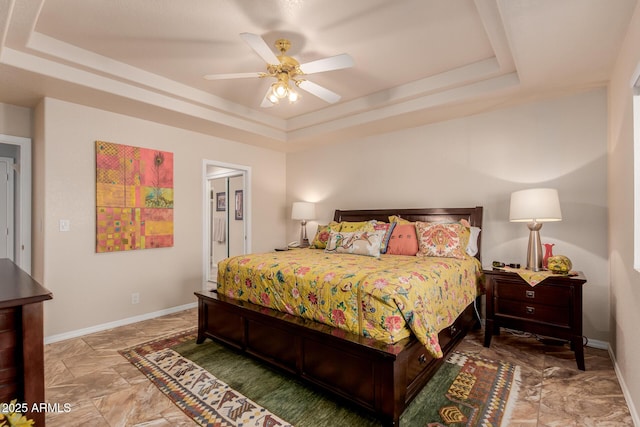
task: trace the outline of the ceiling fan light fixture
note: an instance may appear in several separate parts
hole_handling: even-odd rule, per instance
[[[301,97],[295,86],[331,104],[338,102],[341,96],[317,84],[305,79],[297,78],[306,75],[353,67],[355,61],[347,54],[341,54],[301,64],[295,58],[288,56],[287,52],[291,46],[291,42],[286,39],[277,39],[275,46],[280,55],[274,53],[261,36],[250,33],[240,33],[241,38],[266,62],[266,72],[239,73],[225,74],[210,74],[203,77],[208,80],[257,77],[262,78],[274,78],[278,80],[270,86],[260,105],[265,108],[278,103],[280,99],[288,98],[290,103],[296,103]]]
[[[288,98],[290,103],[294,103],[298,101],[300,98],[301,97],[299,93],[292,88],[290,88]]]
[[[273,90],[274,88],[272,87],[267,96],[267,99],[273,104],[277,104],[279,103],[279,99],[278,97]]]
[[[280,99],[287,97],[289,93],[289,89],[287,83],[284,81],[280,81],[272,85],[272,92]]]

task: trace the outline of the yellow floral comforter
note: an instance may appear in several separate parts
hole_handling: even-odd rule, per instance
[[[482,270],[479,261],[471,256],[465,259],[387,255],[378,258],[348,254],[329,254],[317,249],[302,249],[281,252],[235,256],[218,263],[218,292],[227,296],[321,322],[354,333],[388,343],[395,343],[413,333],[434,357],[443,357],[437,336],[440,331],[453,323],[457,316],[477,297]]]

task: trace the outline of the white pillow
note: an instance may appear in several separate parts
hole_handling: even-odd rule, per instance
[[[470,228],[470,235],[468,244],[466,248],[466,253],[470,255],[471,256],[475,256],[478,252],[478,248],[477,243],[478,237],[481,231],[482,230],[478,227],[472,226]]]

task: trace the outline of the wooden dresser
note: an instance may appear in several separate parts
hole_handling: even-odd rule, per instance
[[[44,366],[43,301],[52,299],[52,293],[43,287],[8,259],[0,259],[0,402],[8,403],[15,398],[19,404],[26,403],[30,409],[34,403],[39,404],[45,402],[44,389]],[[39,427],[45,426],[45,412],[26,412],[26,416],[35,421],[35,425]]]

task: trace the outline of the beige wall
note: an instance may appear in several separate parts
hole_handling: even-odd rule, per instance
[[[611,323],[612,335],[611,344],[618,368],[623,380],[627,398],[630,403],[635,422],[640,425],[637,409],[640,405],[640,334],[637,329],[640,324],[640,273],[634,269],[634,177],[638,172],[640,165],[634,165],[633,93],[631,88],[640,68],[640,3],[636,9],[629,26],[629,30],[619,56],[609,88],[609,206],[610,212],[609,229],[610,235],[609,246],[611,293]]]
[[[32,145],[32,258],[32,269],[31,273],[34,278],[42,284],[44,284],[45,236],[44,234],[45,202],[45,179],[47,175],[47,171],[45,163],[44,135],[45,113],[45,103],[43,99],[37,106],[34,111],[34,117]]]
[[[253,251],[266,251],[282,244],[285,228],[283,213],[285,200],[285,154],[224,140],[155,123],[52,99],[45,99],[37,110],[36,127],[40,129],[34,142],[35,176],[34,225],[41,228],[41,233],[35,234],[35,246],[44,248],[34,259],[36,277],[54,293],[54,299],[45,304],[45,336],[61,334],[195,302],[193,291],[202,289],[205,258],[203,160],[215,160],[251,167],[253,212],[252,245]],[[101,140],[174,152],[174,186],[175,192],[174,247],[102,254],[95,254],[95,140]],[[59,219],[71,220],[71,232],[59,232]],[[132,305],[130,295],[135,292],[140,293],[140,304]]]
[[[526,224],[508,222],[508,205],[511,191],[540,186],[549,186],[559,189],[563,214],[563,222],[545,224],[541,231],[542,241],[555,243],[554,254],[566,254],[573,260],[575,269],[583,270],[589,280],[584,290],[584,332],[590,339],[609,341],[609,292],[607,252],[606,130],[607,111],[606,90],[600,89],[573,96],[525,105],[354,141],[345,144],[288,154],[287,159],[287,208],[294,201],[303,200],[317,202],[318,222],[325,223],[332,219],[333,209],[484,206],[482,247],[485,266],[493,260],[525,263],[528,234]],[[298,238],[299,222],[289,221],[287,232],[290,241]],[[314,226],[309,225],[309,234],[313,236]]]
[[[0,103],[0,133],[8,135],[28,138],[32,138],[32,110],[28,108],[7,104]]]

